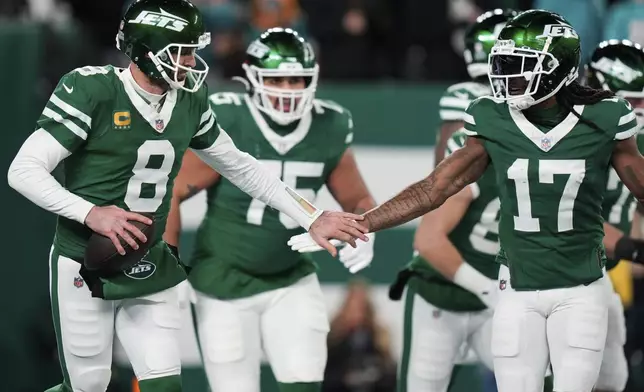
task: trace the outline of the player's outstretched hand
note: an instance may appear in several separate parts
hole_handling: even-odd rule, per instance
[[[330,253],[334,258],[337,254],[337,250],[334,245],[330,242],[333,238],[347,243],[356,248],[355,238],[360,239],[366,242],[370,239],[364,234],[368,232],[367,228],[358,222],[364,220],[364,216],[351,213],[341,212],[324,211],[313,223],[309,229],[309,233],[312,239],[319,245]]]
[[[147,238],[139,229],[127,221],[138,221],[148,225],[152,224],[152,219],[136,213],[127,211],[116,206],[106,206],[104,207],[94,206],[90,211],[85,220],[85,224],[91,229],[97,233],[110,238],[120,255],[125,255],[125,250],[120,242],[119,237],[126,241],[135,251],[139,246],[132,236],[134,236],[142,242],[146,242]]]

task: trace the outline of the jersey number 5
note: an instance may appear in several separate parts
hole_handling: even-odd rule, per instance
[[[306,177],[313,178],[318,178],[323,175],[324,167],[324,163],[318,162],[288,161],[284,162],[277,160],[259,160],[263,165],[273,173],[281,178],[284,183],[309,201],[313,202],[316,196],[315,190],[311,189],[297,189],[297,183],[298,178]],[[261,225],[266,207],[266,204],[254,198],[250,204],[247,214],[247,222],[256,225]],[[299,227],[299,224],[285,214],[279,213],[279,219],[285,228],[292,229]]]
[[[559,202],[557,216],[558,233],[573,230],[573,213],[575,200],[585,175],[585,160],[538,160],[538,169],[539,184],[554,184],[554,175],[569,175]],[[540,219],[532,217],[532,206],[528,176],[529,159],[518,159],[507,169],[507,177],[515,182],[517,200],[518,216],[514,216],[514,229],[523,232],[540,232]]]

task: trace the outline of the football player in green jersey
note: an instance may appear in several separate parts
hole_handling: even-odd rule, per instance
[[[611,40],[600,43],[593,53],[589,62],[586,66],[586,82],[590,87],[612,91],[630,102],[637,116],[640,131],[642,126],[642,111],[644,107],[644,51],[640,45],[627,41]],[[632,260],[634,252],[644,253],[644,242],[630,237],[636,202],[627,188],[620,180],[616,171],[612,167],[609,172],[606,190],[603,202],[602,213],[604,220],[604,243],[608,259],[607,270],[615,267],[620,260]],[[595,386],[595,391],[620,392],[624,390],[628,377],[628,366],[623,347],[625,343],[626,331],[623,307],[618,293],[611,293],[609,301],[608,335],[599,377]],[[643,146],[643,139],[638,136],[638,144],[641,152]]]
[[[195,292],[193,314],[204,365],[211,389],[215,392],[255,392],[260,388],[260,363],[263,349],[282,392],[319,392],[325,369],[327,354],[326,340],[329,327],[324,299],[315,272],[316,268],[310,256],[291,251],[286,243],[291,236],[300,232],[298,225],[285,215],[267,208],[265,203],[243,193],[192,154],[186,153],[175,185],[173,203],[165,235],[167,242],[178,243],[180,228],[179,203],[203,189],[207,192],[207,213],[198,230],[189,279]],[[210,105],[218,114],[218,120],[240,147],[253,155],[300,193],[312,200],[325,184],[345,211],[363,212],[376,205],[358,170],[350,145],[353,138],[353,123],[350,111],[331,101],[314,99],[318,76],[318,67],[312,47],[292,29],[273,28],[266,31],[248,46],[246,61],[243,65],[251,91],[248,95],[226,92],[210,95]],[[373,239],[357,248],[346,247],[339,252],[340,259],[353,273],[369,264],[373,256]]]
[[[444,158],[447,142],[453,133],[463,128],[465,110],[473,100],[481,96],[492,94],[487,76],[488,65],[487,67],[488,56],[498,33],[504,26],[506,21],[517,14],[513,9],[496,9],[484,13],[477,18],[476,22],[470,25],[465,32],[464,41],[465,46],[464,57],[471,81],[454,84],[447,89],[439,101],[439,114],[441,121],[440,129],[437,135],[437,143],[435,147],[435,164],[437,164]]]
[[[180,324],[177,284],[187,276],[176,256],[161,238],[162,229],[152,238],[147,238],[128,221],[152,222],[140,213],[150,213],[159,227],[164,228],[172,193],[172,186],[184,152],[189,148],[241,189],[285,213],[320,239],[332,231],[348,240],[362,218],[356,214],[320,212],[251,156],[237,149],[227,134],[220,128],[208,103],[207,89],[203,82],[208,69],[195,51],[210,43],[200,13],[188,0],[138,0],[126,10],[117,37],[117,45],[132,61],[127,70],[110,66],[78,68],[62,77],[37,122],[37,130],[28,137],[9,168],[8,181],[11,186],[39,206],[59,215],[50,261],[50,286],[54,323],[64,381],[49,391],[105,391],[111,376],[113,335],[118,335],[131,362],[142,392],[177,392],[181,390],[180,372],[181,366],[177,335]],[[109,237],[119,252],[124,254],[123,241],[137,248],[134,237],[149,244],[149,251],[134,267],[109,275],[87,271],[82,265],[86,245],[93,232]],[[58,183],[50,173],[64,159],[65,186]]]
[[[498,392],[540,392],[549,358],[553,369],[555,391],[590,391],[597,380],[607,333],[609,287],[604,276],[605,255],[603,237],[602,201],[610,165],[615,168],[620,178],[638,200],[644,200],[644,157],[639,153],[635,138],[638,126],[630,104],[609,91],[592,89],[577,83],[580,57],[579,37],[573,27],[559,15],[543,10],[529,10],[511,19],[501,31],[491,53],[489,75],[494,97],[476,99],[468,108],[465,121],[466,145],[446,159],[426,178],[412,185],[387,202],[365,214],[365,222],[373,232],[404,223],[440,206],[445,200],[482,176],[490,164],[495,172],[501,203],[499,229],[501,247],[497,258],[503,265],[499,272],[499,298],[493,319],[492,349]],[[289,240],[297,247],[310,245],[309,235]]]
[[[456,374],[467,348],[472,348],[484,365],[493,369],[493,359],[490,349],[492,317],[496,299],[499,264],[494,260],[499,248],[498,237],[498,224],[499,200],[493,171],[491,167],[481,178],[452,197],[441,207],[425,215],[421,220],[414,239],[414,258],[399,275],[390,292],[393,299],[400,299],[405,280],[409,279],[405,299],[404,340],[402,362],[398,379],[399,392],[410,391],[447,392],[452,373]],[[451,135],[452,130],[462,128],[466,109],[472,100],[491,93],[487,76],[487,58],[498,33],[509,19],[516,15],[516,11],[498,9],[482,14],[467,30],[465,36],[465,58],[472,81],[456,84],[448,88],[439,103],[439,111],[443,124],[436,150],[447,148],[445,152],[435,154],[439,160],[463,146],[466,137],[461,131]]]

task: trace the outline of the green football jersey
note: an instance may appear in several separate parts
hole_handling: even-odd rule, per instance
[[[464,260],[486,276],[493,279],[498,277],[499,265],[495,259],[499,249],[498,230],[498,223],[500,208],[500,204],[493,168],[489,167],[480,179],[469,185],[472,191],[473,199],[461,220],[448,236],[450,241],[462,256]],[[416,252],[410,264],[411,268],[418,272],[420,276],[415,276],[409,283],[415,287],[417,293],[430,303],[442,309],[453,311],[478,311],[487,308],[476,295],[448,280]],[[463,146],[466,138],[465,134],[459,132],[454,134],[448,142],[446,156]]]
[[[207,190],[207,213],[198,230],[195,248],[191,262],[192,269],[189,278],[195,289],[221,299],[241,298],[286,286],[315,271],[316,267],[309,256],[291,251],[287,243],[289,237],[303,232],[302,228],[290,218],[242,192],[223,177],[216,185]],[[219,122],[240,149],[251,154],[305,198],[312,201],[338,163],[353,138],[351,113],[332,101],[315,100],[313,109],[300,120],[287,126],[280,126],[261,114],[248,95],[225,92],[210,96],[211,107],[217,112]]]
[[[482,140],[494,168],[501,201],[501,214],[499,228],[501,247],[498,259],[509,267],[513,288],[520,290],[533,290],[571,287],[592,282],[601,277],[606,258],[602,242],[603,236],[602,201],[607,182],[612,152],[616,141],[628,138],[637,132],[636,118],[629,104],[624,99],[610,98],[593,105],[575,105],[575,111],[598,126],[602,131],[585,124],[572,112],[553,128],[530,123],[521,111],[511,110],[507,104],[485,97],[473,102],[468,109],[465,125],[466,133]]]
[[[214,115],[208,104],[206,87],[195,93],[173,90],[168,91],[159,113],[142,99],[126,76],[128,71],[110,66],[88,66],[73,70],[62,77],[46,105],[38,121],[38,126],[50,134],[71,153],[64,161],[64,186],[71,192],[99,206],[115,205],[127,210],[154,214],[156,229],[155,238],[147,239],[155,244],[160,242],[169,209],[173,183],[185,151],[188,147],[204,149],[212,145],[219,134],[219,129]],[[174,258],[156,257],[174,263],[174,268],[156,265],[149,277],[131,276],[126,273],[104,281],[105,297],[124,297],[142,295],[171,287],[185,278],[185,274]],[[54,243],[60,255],[82,261],[86,244],[92,233],[88,226],[59,216]],[[115,282],[116,292],[112,292],[108,282]],[[146,256],[146,262],[159,262]]]
[[[605,222],[610,224],[620,230],[626,235],[630,235],[633,217],[637,204],[637,202],[626,186],[622,183],[615,169],[611,167],[609,170],[607,186],[602,207],[602,215]],[[640,151],[644,151],[644,137],[638,136],[637,140],[638,146]],[[606,267],[609,270],[616,266],[619,260],[612,260],[608,259]]]
[[[482,96],[491,95],[491,90],[489,84],[485,84],[471,81],[452,85],[446,90],[439,101],[439,115],[442,121],[464,121],[466,110],[471,101]]]

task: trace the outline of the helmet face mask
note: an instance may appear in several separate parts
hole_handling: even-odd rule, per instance
[[[170,44],[156,53],[149,52],[148,56],[159,72],[166,83],[172,88],[181,89],[191,92],[196,92],[204,82],[209,70],[207,63],[196,53],[196,49],[201,49],[202,45],[186,44]],[[194,57],[195,66],[186,66],[182,60],[185,57]],[[210,42],[210,33],[205,33],[204,41]],[[185,84],[188,79],[191,83]]]
[[[116,39],[116,47],[126,54],[152,82],[172,88],[194,92],[198,90],[205,80],[209,69],[204,60],[194,52],[210,44],[210,33],[206,33],[201,14],[198,9],[187,0],[138,0],[129,7],[123,18]]]
[[[279,124],[285,125],[301,119],[304,115],[312,109],[314,97],[317,88],[319,69],[311,45],[291,29],[273,28],[263,33],[258,39],[252,42],[247,50],[248,59],[242,66],[253,91],[252,102],[257,108]],[[291,87],[285,88],[270,84],[272,78],[291,80],[295,78],[304,80],[304,86],[300,88]],[[292,85],[297,83],[288,83]]]
[[[319,68],[317,64],[312,68],[306,69],[297,64],[292,67],[287,63],[282,63],[278,69],[263,69],[253,65],[242,64],[248,79],[253,87],[254,93],[253,99],[258,108],[280,124],[287,124],[299,119],[307,112],[311,110],[318,79]],[[272,86],[265,81],[270,78],[296,78],[299,77],[304,78],[305,88],[284,88]]]
[[[494,97],[498,100],[507,102],[514,109],[523,110],[553,97],[563,86],[568,85],[577,79],[580,55],[579,36],[562,16],[543,10],[530,10],[520,14],[508,22],[501,32],[489,55],[488,64],[488,74]]]
[[[543,75],[550,75],[559,65],[558,60],[550,53],[532,49],[515,49],[513,40],[497,41],[489,56],[489,77],[493,92],[495,98],[506,101],[512,105],[524,106],[520,103],[532,105],[538,102],[533,98],[537,93]],[[542,101],[548,97],[543,97]]]

